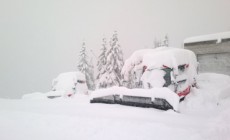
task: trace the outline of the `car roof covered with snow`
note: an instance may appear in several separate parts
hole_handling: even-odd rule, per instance
[[[70,72],[64,73],[59,74],[57,78],[54,79],[52,83],[53,87],[54,88],[56,89],[54,90],[66,90],[74,88],[76,83],[79,81],[85,81],[85,75],[82,73],[78,71],[74,72]]]
[[[180,48],[166,47],[158,47],[160,48],[152,49],[144,49],[136,51],[126,60],[124,66],[122,70],[122,73],[126,79],[128,75],[131,70],[136,69],[142,69],[145,65],[148,69],[161,68],[164,66],[166,66],[170,68],[173,68],[175,73],[179,72],[178,71],[178,66],[180,65],[189,64],[190,66],[190,70],[189,75],[194,76],[196,75],[197,67],[197,60],[195,55],[192,51]]]

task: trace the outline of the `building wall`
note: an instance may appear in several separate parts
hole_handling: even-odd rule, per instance
[[[194,51],[197,56],[197,57],[199,64],[199,72],[203,73],[204,72],[210,72],[219,73],[223,74],[230,75],[230,39],[223,39],[221,43],[217,43],[217,40],[201,42],[191,43],[184,44],[185,49],[188,49]]]

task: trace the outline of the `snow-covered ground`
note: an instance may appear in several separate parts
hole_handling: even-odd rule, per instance
[[[42,99],[33,100],[29,99],[20,99],[16,100],[0,99],[0,140],[7,140],[77,140],[86,139],[93,140],[154,140],[226,140],[230,140],[230,77],[228,76],[216,74],[202,74],[198,76],[197,81],[199,89],[192,88],[192,92],[179,106],[180,114],[171,110],[165,111],[149,108],[141,108],[118,105],[96,104],[89,104],[90,96],[88,95],[79,94],[72,98]]]

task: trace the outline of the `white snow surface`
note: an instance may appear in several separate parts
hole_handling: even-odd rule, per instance
[[[0,136],[1,140],[63,140],[63,139],[70,140],[118,140],[170,140],[230,140],[230,97],[229,89],[230,77],[225,75],[206,73],[197,76],[198,89],[192,88],[191,92],[182,103],[179,104],[179,113],[175,112],[171,110],[167,111],[163,111],[151,108],[142,108],[118,105],[89,103],[90,95],[77,94],[72,98],[42,99],[38,100],[6,99],[0,99]]]
[[[225,32],[213,34],[204,35],[192,37],[188,38],[184,40],[184,44],[189,43],[201,42],[206,41],[210,41],[214,40],[218,41],[215,43],[221,43],[221,40],[224,39],[230,38],[230,30],[229,32]]]

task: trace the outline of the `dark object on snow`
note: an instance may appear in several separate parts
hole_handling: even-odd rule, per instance
[[[47,96],[47,98],[52,99],[57,98],[62,96]]]
[[[138,107],[153,108],[161,109],[162,110],[166,110],[173,109],[172,105],[169,104],[165,99],[157,98],[156,98],[152,101],[151,97],[147,97],[133,96],[125,95],[121,98],[120,99],[119,95],[109,95],[107,96],[106,96],[94,98],[91,101],[90,99],[90,103],[101,103],[114,104],[118,104],[132,106]]]

